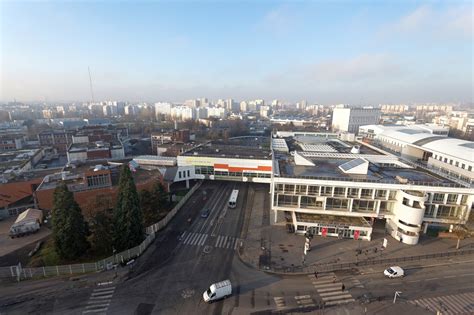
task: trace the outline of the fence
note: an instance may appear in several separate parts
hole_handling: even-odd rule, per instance
[[[430,254],[411,256],[390,258],[380,259],[376,259],[366,260],[357,262],[339,263],[341,264],[334,263],[314,264],[305,268],[299,267],[282,268],[281,270],[273,269],[274,271],[291,273],[296,272],[313,272],[317,270],[319,272],[328,272],[341,270],[345,270],[355,268],[363,266],[368,266],[382,264],[388,264],[400,262],[417,261],[426,259],[447,257],[469,255],[474,254],[474,249],[466,249],[468,250],[463,250]]]
[[[99,261],[91,263],[87,263],[67,265],[49,266],[30,268],[23,268],[20,266],[0,267],[0,279],[18,279],[16,280],[31,278],[45,277],[65,275],[70,275],[84,273],[101,271],[110,269],[114,265],[120,263],[125,263],[132,259],[139,257],[155,239],[155,233],[165,227],[174,216],[190,197],[200,186],[203,182],[198,182],[170,212],[161,220],[153,225],[146,228],[147,237],[145,239],[140,245],[115,254],[109,257]]]

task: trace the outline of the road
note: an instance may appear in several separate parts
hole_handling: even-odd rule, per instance
[[[284,276],[272,275],[252,269],[239,260],[237,250],[240,245],[241,231],[245,229],[245,218],[251,210],[260,209],[268,210],[268,186],[234,182],[206,182],[190,199],[168,226],[157,235],[157,239],[137,262],[128,278],[123,281],[97,285],[92,281],[73,281],[58,279],[29,282],[0,288],[0,314],[139,314],[257,314],[261,312],[312,310],[318,309],[324,301],[328,306],[359,301],[368,293],[374,299],[391,300],[395,291],[401,291],[400,302],[410,301],[423,307],[419,315],[426,309],[433,311],[439,307],[448,314],[457,314],[474,306],[474,298],[466,295],[473,292],[472,285],[474,278],[472,263],[468,263],[422,269],[409,269],[404,279],[385,279],[380,271],[363,275],[356,272],[338,272],[318,275]],[[210,284],[225,279],[232,280],[234,292],[228,299],[209,304],[202,302],[202,294]],[[240,190],[236,209],[229,209],[226,204],[232,189]],[[201,218],[200,212],[207,207],[211,210],[208,218]],[[347,304],[344,313],[359,314],[350,309],[354,304]],[[262,215],[262,224],[269,224],[268,213]]]

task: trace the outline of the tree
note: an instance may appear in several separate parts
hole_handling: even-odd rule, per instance
[[[469,232],[464,227],[460,226],[456,226],[453,230],[453,234],[455,234],[457,238],[457,242],[456,249],[459,249],[460,247],[460,243],[461,239],[462,239],[466,238],[469,234]]]
[[[157,181],[154,185],[153,187],[152,194],[154,197],[156,201],[157,206],[159,210],[160,211],[167,210],[170,204],[169,195],[166,189],[162,183],[161,181]]]
[[[54,192],[53,199],[52,217],[53,235],[56,251],[59,256],[64,259],[75,259],[81,256],[89,248],[89,244],[87,240],[88,228],[87,224],[84,220],[80,207],[74,199],[73,193],[68,190],[67,185],[62,181],[56,188]]]
[[[98,211],[92,216],[91,223],[91,234],[89,239],[93,250],[99,254],[108,254],[112,253],[113,248],[112,227],[112,220],[109,211]]]
[[[159,211],[157,202],[157,198],[151,193],[147,190],[143,190],[139,192],[140,203],[143,214],[143,221],[145,226],[149,226],[157,222],[159,218]]]
[[[143,214],[140,206],[140,202],[136,187],[128,164],[123,164],[120,175],[118,196],[116,205],[114,209],[113,221],[114,225],[113,240],[115,250],[119,251],[131,248],[140,244],[144,238]]]

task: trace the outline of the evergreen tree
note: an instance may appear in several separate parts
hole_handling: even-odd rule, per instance
[[[91,231],[90,242],[93,249],[95,253],[104,255],[112,253],[113,248],[112,231],[112,220],[109,212],[107,210],[103,211],[99,211],[94,214],[91,220]]]
[[[120,251],[139,245],[144,239],[143,215],[140,206],[140,201],[132,175],[130,170],[128,164],[124,164],[121,171],[119,183],[119,189],[116,207],[114,210],[114,234],[113,232],[114,246],[115,250]]]
[[[157,203],[157,199],[151,192],[147,190],[143,190],[139,192],[141,210],[142,208],[144,225],[149,226],[157,222],[159,218],[159,208]]]
[[[167,210],[170,204],[169,197],[169,195],[166,189],[163,184],[159,181],[157,181],[153,187],[152,194],[155,199],[155,202],[159,211],[163,211]]]
[[[68,190],[67,185],[62,181],[55,189],[53,197],[52,221],[53,231],[53,236],[55,244],[55,249],[58,255],[64,259],[75,259],[81,256],[89,248],[89,244],[87,240],[88,228],[87,224],[84,220],[80,207],[74,199],[73,193]]]

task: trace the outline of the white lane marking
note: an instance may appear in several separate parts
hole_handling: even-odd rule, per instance
[[[84,314],[88,313],[92,313],[105,312],[107,309],[107,307],[105,308],[94,310],[88,310],[81,312]]]
[[[187,233],[187,231],[184,231],[181,235],[179,239],[182,240],[183,240],[184,237]]]
[[[422,280],[410,280],[412,281],[408,281],[406,282],[412,283],[419,282]]]
[[[442,278],[454,278],[458,276],[453,275],[451,276],[445,276]]]
[[[218,236],[215,246],[216,247],[220,247],[218,246],[221,240],[221,236]]]
[[[201,237],[201,234],[200,233],[196,233],[197,236],[196,236],[190,244],[191,245],[193,246],[197,244],[197,243]]]
[[[351,299],[336,301],[329,301],[326,303],[324,304],[329,306],[331,305],[334,305],[348,303],[356,301],[352,298]]]
[[[113,287],[101,288],[97,288],[93,290],[93,292],[106,291],[113,289],[115,289],[115,286],[111,286]]]
[[[294,298],[298,300],[303,299],[309,299],[310,297],[310,295],[304,295],[300,296],[295,296]]]
[[[235,238],[231,237],[233,238],[229,238],[229,241],[226,247],[227,248],[233,248],[233,243],[234,245]]]
[[[189,233],[184,240],[183,242],[185,245],[190,238],[191,236],[192,238],[193,233]]]
[[[318,293],[321,297],[326,296],[330,296],[339,294],[343,293],[348,294],[350,293],[347,291],[342,291],[344,292],[338,291],[334,291],[334,292]]]
[[[224,248],[226,243],[227,243],[228,239],[228,236],[226,236],[225,235],[224,240],[221,246],[223,248]]]
[[[107,304],[98,304],[90,305],[86,306],[86,309],[101,307],[102,309],[102,307],[106,307],[110,305],[110,303],[105,303]]]
[[[239,245],[240,240],[238,239],[237,238],[234,246],[234,250],[238,250],[237,249]]]
[[[322,297],[323,302],[324,301],[341,300],[344,299],[351,298],[353,297],[349,294],[344,294],[336,296]]]
[[[340,287],[331,287],[333,288],[329,288],[319,289],[317,290],[318,294],[320,292],[325,292],[334,291],[341,292],[340,289]]]
[[[97,300],[100,299],[108,299],[112,297],[112,294],[105,296],[94,296],[90,297],[91,301],[93,299]]]
[[[91,300],[86,303],[88,304],[92,304],[105,303],[109,303],[112,301],[109,299],[107,300],[92,300],[91,302]]]
[[[111,294],[115,291],[113,290],[108,290],[110,291],[96,292],[91,293],[91,296],[99,296]]]
[[[319,288],[337,287],[341,287],[343,285],[340,283],[330,283],[326,284],[314,285],[314,287],[318,289]]]
[[[425,279],[425,281],[437,280],[440,278],[428,278],[430,279]]]
[[[198,245],[200,246],[204,245],[204,244],[207,239],[208,235],[206,233]]]

